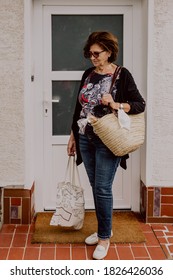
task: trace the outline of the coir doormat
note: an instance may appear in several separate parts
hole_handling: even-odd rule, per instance
[[[34,243],[83,243],[86,237],[95,232],[97,232],[97,224],[96,217],[94,212],[86,211],[84,223],[83,228],[79,230],[75,230],[71,228],[63,228],[59,226],[50,226],[50,221],[53,214],[49,212],[37,213],[35,224],[35,230],[33,234],[31,242]],[[141,229],[140,230],[140,225],[135,213],[131,212],[121,211],[123,212],[115,211],[113,214],[113,226],[112,228],[113,232],[113,236],[111,239],[111,243],[138,243],[145,242],[145,237]]]

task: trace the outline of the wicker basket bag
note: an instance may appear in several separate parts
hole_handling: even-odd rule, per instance
[[[129,115],[131,124],[129,130],[123,127],[121,127],[117,116],[113,113],[111,113],[99,118],[95,121],[91,120],[91,124],[93,127],[94,132],[97,134],[102,141],[115,155],[120,156],[130,153],[136,150],[144,143],[145,137],[145,122],[144,113]]]

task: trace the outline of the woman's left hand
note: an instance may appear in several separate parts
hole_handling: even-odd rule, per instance
[[[120,108],[120,104],[119,102],[114,102],[114,101],[111,94],[104,94],[102,97],[102,104],[105,105],[109,106],[114,110],[118,110]],[[121,103],[123,105],[123,109],[127,114],[130,110],[130,105],[127,103]]]
[[[111,94],[104,94],[102,97],[102,104],[105,105],[110,105],[110,103],[114,102],[114,101]]]

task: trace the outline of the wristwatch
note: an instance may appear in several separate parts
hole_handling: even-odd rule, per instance
[[[121,102],[119,108],[120,109],[124,109],[124,106]]]

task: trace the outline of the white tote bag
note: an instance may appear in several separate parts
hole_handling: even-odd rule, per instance
[[[57,188],[57,189],[56,211],[53,215],[50,222],[50,225],[66,227],[73,227],[77,230],[82,228],[84,219],[85,211],[84,191],[82,187],[81,187],[79,174],[75,158],[74,156],[70,156],[68,160],[68,162],[66,170],[65,179],[63,182],[59,182]]]

